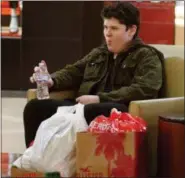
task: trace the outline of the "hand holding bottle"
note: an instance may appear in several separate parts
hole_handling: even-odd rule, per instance
[[[37,86],[37,99],[49,99],[49,91],[48,87],[54,86],[53,85],[53,81],[49,73],[48,74],[47,66],[45,62],[46,61],[41,61],[39,64],[39,66],[37,66],[34,68],[34,72],[32,76],[31,78],[30,76],[30,80],[32,83],[36,82]]]
[[[34,67],[34,72],[32,76],[30,78],[30,82],[33,83],[41,81],[45,81],[48,85],[48,87],[52,87],[54,83],[48,71],[46,63],[43,59],[39,64],[38,66]]]

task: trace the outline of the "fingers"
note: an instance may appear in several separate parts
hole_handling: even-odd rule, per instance
[[[86,98],[83,94],[83,96],[81,96],[77,98],[76,97],[76,102],[82,104],[87,104],[88,103]]]
[[[45,61],[43,59],[39,64],[40,69],[41,68],[44,68],[44,71],[48,73],[47,65]]]
[[[35,83],[35,73],[38,72],[40,71],[38,70],[40,70],[38,66],[35,66],[34,68],[34,72],[30,78],[29,78],[31,83]]]
[[[30,77],[30,81],[31,83],[35,83],[35,73],[40,71],[40,68],[37,66],[34,67],[34,72],[32,76]]]
[[[40,70],[41,69],[37,66],[34,67],[34,72],[39,72]]]
[[[84,104],[85,100],[84,102],[84,98],[85,97],[81,96],[77,98],[76,97],[76,102],[79,103]]]
[[[46,69],[47,67],[47,65],[45,61],[43,60],[40,62],[45,65]]]
[[[51,77],[48,81],[48,86],[49,88],[53,86],[54,84],[53,80],[52,79]]]
[[[76,97],[76,102],[80,102],[80,97],[78,97],[77,99]]]
[[[43,60],[39,63],[39,65],[34,67],[34,72],[32,76],[30,77],[30,81],[31,83],[35,83],[35,73],[42,71],[41,70],[39,66],[41,66],[43,63],[45,66],[45,73],[46,71],[49,75],[47,68],[46,62]],[[53,80],[51,79],[49,79],[48,83],[51,87],[53,84]]]
[[[30,82],[33,83],[35,83],[35,81],[32,75],[30,78]]]
[[[44,63],[46,66],[46,64],[45,60],[41,60],[41,63]]]
[[[30,82],[33,83],[37,82],[36,81],[35,73],[33,73],[33,74],[30,78]]]

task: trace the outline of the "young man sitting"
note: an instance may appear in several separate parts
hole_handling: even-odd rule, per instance
[[[163,83],[163,55],[154,48],[144,44],[141,39],[138,38],[138,34],[140,25],[140,14],[138,9],[129,2],[122,2],[104,8],[101,14],[103,21],[105,42],[106,43],[94,49],[82,59],[71,65],[67,65],[65,68],[58,71],[53,75],[48,83],[50,90],[72,90],[70,89],[78,90],[78,96],[74,101],[68,100],[61,101],[52,99],[40,100],[35,99],[28,102],[24,110],[24,121],[26,144],[27,148],[34,138],[37,130],[42,121],[52,116],[57,111],[57,107],[71,105],[78,103],[84,104],[84,115],[88,124],[97,116],[102,114],[108,116],[112,108],[116,108],[123,112],[127,112],[129,103],[134,100],[140,100],[157,98]],[[34,78],[32,76],[30,81],[34,82]]]

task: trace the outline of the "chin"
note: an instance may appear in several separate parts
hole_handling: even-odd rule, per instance
[[[111,52],[115,53],[115,52],[114,48],[113,48],[109,46],[108,45],[108,50]]]

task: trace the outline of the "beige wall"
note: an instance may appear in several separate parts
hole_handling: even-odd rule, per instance
[[[175,45],[184,45],[184,26],[180,25],[176,25],[175,28]]]
[[[176,16],[175,21],[175,44],[178,45],[184,45],[184,3],[182,0],[182,3],[181,1],[179,5],[179,2],[176,6],[175,11],[175,18]]]

